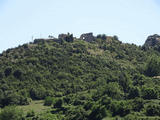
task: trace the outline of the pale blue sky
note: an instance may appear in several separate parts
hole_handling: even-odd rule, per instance
[[[48,37],[48,35],[52,35],[56,37],[61,33],[65,33],[69,32],[73,34],[78,37],[82,33],[89,32],[93,32],[95,36],[99,33],[104,33],[107,35],[118,35],[119,39],[124,42],[130,43],[134,43],[138,45],[142,45],[145,41],[148,35],[155,34],[160,34],[160,0],[0,0],[0,52],[9,48],[15,47],[24,43],[32,42],[32,35],[35,38],[44,37]]]

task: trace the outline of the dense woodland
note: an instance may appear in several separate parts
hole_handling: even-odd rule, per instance
[[[104,35],[98,35],[91,43],[80,39],[74,38],[72,34],[69,34],[61,39],[56,38],[43,40],[44,39],[37,39],[30,43],[22,45],[13,49],[9,49],[0,54],[0,105],[1,109],[0,116],[0,120],[103,120],[156,120],[160,120],[160,49],[159,45],[153,47],[149,46],[139,46],[132,44],[123,43],[119,41],[117,36],[112,37]],[[44,106],[51,106],[51,109],[40,114],[30,111],[26,114],[15,106],[28,105],[35,100],[44,100]]]

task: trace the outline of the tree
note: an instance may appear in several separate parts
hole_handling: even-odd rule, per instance
[[[97,36],[98,39],[106,40],[107,36],[104,34],[100,34],[98,35]]]
[[[22,120],[23,116],[23,112],[19,109],[14,106],[8,106],[3,109],[2,110],[0,113],[0,120]]]
[[[30,93],[30,97],[33,99],[37,100],[44,99],[46,96],[46,91],[44,87],[41,87],[37,88],[31,88]]]
[[[132,82],[130,78],[129,74],[125,73],[126,72],[121,72],[119,76],[119,83],[123,88],[124,92],[128,92],[132,84]]]
[[[86,111],[85,110],[83,107],[79,106],[73,109],[70,109],[67,113],[66,118],[65,116],[66,120],[88,120],[87,116],[88,118],[88,112]]]
[[[49,96],[45,98],[44,105],[47,106],[51,106],[53,103],[53,98]]]
[[[114,101],[109,105],[109,109],[112,113],[112,116],[121,115],[119,116],[123,117],[128,114],[130,113],[131,109],[131,107],[128,102],[124,101],[118,102],[120,101]]]
[[[28,111],[26,117],[34,117],[35,116],[35,112],[33,110],[29,110],[31,111]]]
[[[152,57],[151,59],[147,64],[145,72],[146,75],[151,77],[160,75],[160,59],[157,57]]]
[[[158,93],[154,88],[150,88],[144,87],[142,89],[142,97],[145,99],[157,99],[158,97]]]
[[[110,97],[114,99],[121,99],[123,96],[123,91],[121,91],[121,89],[118,83],[116,82],[110,82],[105,89],[105,92],[104,93],[108,95]]]
[[[56,108],[61,108],[63,103],[63,100],[62,99],[58,99],[55,103],[54,106]]]
[[[114,35],[113,38],[115,40],[119,40],[118,36]]]
[[[15,78],[20,79],[21,75],[22,75],[22,71],[18,69],[19,70],[16,70],[13,74]]]
[[[4,93],[4,99],[3,97],[2,102],[3,106],[10,105],[15,105],[20,104],[20,97],[21,99],[20,94],[19,96],[16,92],[6,91]]]
[[[146,107],[146,115],[151,116],[160,116],[160,105],[156,105],[150,104]]]
[[[13,68],[10,67],[6,68],[4,72],[6,77],[7,77],[12,73],[12,69]]]
[[[144,109],[144,100],[141,98],[135,98],[132,103],[133,105],[132,104],[132,109],[135,111],[140,112],[143,107]]]
[[[137,87],[131,87],[129,91],[129,93],[128,98],[131,99],[135,98],[140,96],[140,89]]]
[[[101,106],[95,105],[92,110],[92,111],[89,116],[89,120],[101,120],[105,117],[107,116],[107,111],[105,107],[106,106]]]
[[[74,38],[73,39],[73,34],[68,33],[66,37],[65,38],[66,41],[69,42],[73,42]]]

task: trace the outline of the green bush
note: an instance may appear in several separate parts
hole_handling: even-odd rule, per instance
[[[0,113],[0,120],[22,120],[23,116],[23,114],[22,110],[19,109],[14,106],[8,106],[3,109],[2,110]]]
[[[142,97],[145,99],[157,99],[158,98],[158,94],[157,90],[156,90],[153,88],[143,87],[142,90]]]
[[[131,99],[138,97],[140,97],[140,89],[137,87],[131,87],[129,91],[128,98]]]
[[[16,70],[16,72],[15,70],[13,74],[15,78],[20,79],[22,75],[22,71],[20,70]]]
[[[149,116],[160,116],[160,105],[150,104],[146,107],[146,115]]]
[[[63,104],[63,100],[62,99],[58,99],[58,101],[57,99],[54,105],[55,108],[61,108]]]
[[[9,67],[5,69],[4,73],[7,78],[12,72],[12,69],[13,68]]]
[[[28,111],[26,117],[34,117],[35,116],[35,112],[32,110],[30,111]]]
[[[135,111],[140,112],[143,107],[144,109],[144,100],[141,98],[135,98],[132,102],[132,109]]]
[[[105,92],[104,93],[108,95],[110,97],[114,99],[122,99],[123,98],[123,94],[124,94],[119,85],[117,82],[111,82],[108,84],[107,85],[105,89]]]
[[[153,56],[155,57],[150,58],[152,59],[147,63],[145,74],[146,72],[146,75],[151,77],[160,75],[160,70],[159,72],[160,68],[160,61],[159,57]]]
[[[112,116],[121,115],[119,116],[123,117],[128,114],[130,113],[131,109],[131,107],[128,102],[124,101],[118,102],[120,101],[114,101],[109,105],[109,109],[112,113]]]
[[[107,116],[107,111],[105,106],[100,106],[97,105],[93,106],[93,107],[92,111],[89,116],[89,120],[101,120],[105,117]]]
[[[52,105],[54,101],[53,97],[48,96],[48,97],[45,98],[44,103],[45,106],[51,106]]]

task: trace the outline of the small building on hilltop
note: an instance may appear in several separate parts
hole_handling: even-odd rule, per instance
[[[83,41],[91,42],[95,40],[95,36],[94,38],[93,33],[84,33],[86,34],[82,34],[80,37],[80,39],[85,40]]]

